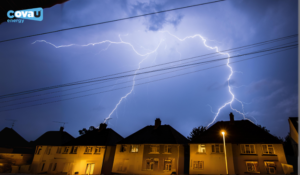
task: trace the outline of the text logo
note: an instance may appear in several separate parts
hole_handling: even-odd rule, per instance
[[[34,8],[32,9],[19,10],[17,11],[9,10],[7,13],[7,17],[10,18],[18,18],[31,20],[42,21],[43,19],[43,9],[41,8]]]

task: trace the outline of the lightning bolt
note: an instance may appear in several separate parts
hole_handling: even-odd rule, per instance
[[[237,99],[232,91],[231,92],[230,80],[234,72],[232,67],[229,65],[230,61],[230,57],[229,53],[221,52],[220,52],[218,47],[212,47],[206,44],[207,39],[206,39],[202,36],[200,34],[196,34],[191,36],[188,36],[182,39],[174,35],[167,31],[159,31],[165,33],[166,33],[180,41],[186,41],[184,40],[189,39],[199,38],[201,39],[205,47],[209,49],[214,50],[218,53],[222,55],[226,55],[228,59],[227,60],[227,66],[230,70],[230,73],[227,79],[228,89],[228,90],[231,95],[231,100],[225,103],[218,109],[217,113],[212,112],[212,108],[211,111],[214,115],[215,114],[213,121],[206,126],[206,129],[215,122],[216,119],[219,115],[221,110],[227,106],[229,105],[232,110],[242,115],[244,119],[246,119],[252,122],[253,123],[250,119],[246,118],[244,110],[244,106],[243,102]],[[240,103],[242,107],[242,111],[240,111],[232,107],[232,104],[234,101],[235,100]]]
[[[58,46],[50,42],[48,42],[45,40],[37,40],[32,43],[33,44],[37,43],[38,42],[43,42],[47,44],[51,45],[56,48],[61,48],[65,47],[78,46],[82,47],[93,46],[106,43],[109,43],[109,45],[104,49],[99,52],[107,50],[111,45],[112,44],[124,44],[129,45],[136,54],[142,57],[145,57],[138,63],[138,67],[135,71],[132,84],[131,90],[121,98],[118,102],[115,107],[108,116],[109,117],[105,118],[103,123],[105,123],[109,120],[111,119],[111,115],[115,112],[118,107],[122,102],[125,99],[133,92],[135,85],[135,80],[136,74],[139,70],[141,66],[141,65],[149,56],[157,51],[161,44],[164,40],[160,40],[160,41],[157,47],[153,50],[151,51],[142,47],[140,48],[150,51],[144,54],[139,53],[131,43],[123,41],[121,37],[121,35],[119,35],[120,42],[117,42],[109,40],[106,40],[94,43],[90,43],[83,45],[74,44],[64,45],[60,45]],[[129,34],[125,35],[126,36]],[[156,57],[155,58],[156,60]]]

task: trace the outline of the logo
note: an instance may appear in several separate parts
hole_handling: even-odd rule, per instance
[[[21,19],[25,19],[38,21],[42,21],[43,19],[43,9],[41,8],[35,8],[31,9],[20,10],[16,11],[10,10],[7,12],[7,17],[11,19],[8,19],[7,22],[15,22],[22,23],[25,21]],[[22,18],[20,19],[12,19],[13,18]]]

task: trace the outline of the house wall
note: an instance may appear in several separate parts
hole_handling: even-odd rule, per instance
[[[290,132],[290,136],[298,145],[298,133],[292,122],[289,120]]]
[[[184,174],[184,149],[183,145],[174,144],[168,146],[171,146],[171,153],[164,153],[164,145],[154,145],[159,147],[158,153],[151,153],[151,146],[155,146],[148,144],[143,145],[139,145],[139,149],[138,153],[130,153],[130,145],[126,145],[128,149],[124,152],[120,152],[121,148],[121,145],[117,145],[115,155],[112,172],[122,174],[171,174],[171,172],[177,172],[177,174]],[[171,167],[171,171],[164,170],[164,163],[166,159],[172,160]],[[159,161],[155,161],[153,170],[147,169],[147,160],[157,160]],[[127,160],[126,172],[124,169],[120,169],[121,165],[122,167]]]
[[[264,164],[265,161],[273,161],[276,166],[276,174],[282,174],[284,173],[281,165],[282,163],[286,164],[286,159],[283,148],[283,144],[272,144],[275,151],[275,155],[262,155],[262,144],[255,144],[256,154],[252,155],[241,154],[241,149],[240,144],[235,144],[227,143],[226,148],[228,168],[228,174],[245,174],[247,171],[246,165],[246,161],[258,161],[258,169],[261,174],[268,174]],[[211,144],[206,144],[206,153],[198,153],[198,144],[190,144],[190,166],[189,170],[190,174],[226,174],[225,157],[225,153],[212,153]],[[193,161],[204,161],[204,166],[203,170],[193,169]]]
[[[102,146],[101,145],[101,149],[100,154],[94,154],[95,146],[91,146],[93,147],[93,153],[89,154],[85,153],[86,146],[78,146],[77,153],[77,154],[70,153],[71,151],[71,145],[67,154],[63,153],[63,151],[65,147],[63,146],[60,154],[56,153],[58,148],[60,147],[56,146],[52,146],[50,154],[47,154],[46,150],[51,146],[42,146],[42,149],[39,155],[35,154],[33,160],[31,172],[35,173],[39,173],[46,172],[50,174],[54,174],[58,173],[67,172],[67,174],[73,174],[78,171],[78,174],[85,174],[86,172],[87,164],[90,163],[95,164],[93,174],[101,174],[103,159],[106,147]],[[56,162],[56,168],[54,171],[53,169]],[[45,162],[44,168],[42,171],[43,162],[44,164]]]

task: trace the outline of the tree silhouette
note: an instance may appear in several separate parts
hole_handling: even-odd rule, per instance
[[[201,126],[197,127],[193,128],[193,129],[190,134],[190,136],[187,136],[187,139],[191,141],[192,141],[197,137],[201,135],[202,133],[206,131],[206,128],[204,126]]]

